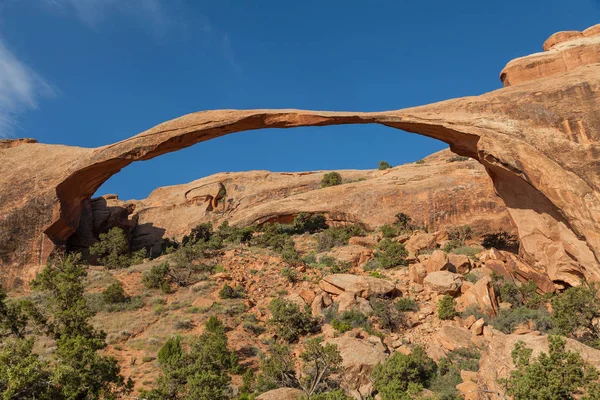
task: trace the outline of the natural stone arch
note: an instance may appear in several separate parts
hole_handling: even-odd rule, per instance
[[[594,57],[582,58],[555,70],[540,68],[537,76],[529,71],[527,58],[513,60],[502,73],[503,81],[520,84],[475,97],[468,97],[402,110],[370,113],[287,110],[223,110],[194,113],[166,122],[127,140],[95,149],[87,149],[22,142],[7,142],[0,144],[0,177],[0,228],[6,232],[0,240],[0,256],[4,256],[3,262],[42,262],[55,245],[64,243],[78,226],[82,204],[110,177],[132,162],[145,160],[207,140],[235,132],[266,128],[375,123],[431,137],[446,142],[455,153],[476,159],[486,168],[499,195],[504,201],[518,230],[523,254],[530,262],[546,268],[551,279],[576,285],[581,277],[594,280],[600,279],[600,141],[600,114],[599,110],[600,66]],[[543,66],[561,57],[561,51],[572,51],[572,46],[555,44],[548,52],[530,56]],[[593,53],[600,52],[600,39],[597,30],[588,31],[595,35],[575,44]]]

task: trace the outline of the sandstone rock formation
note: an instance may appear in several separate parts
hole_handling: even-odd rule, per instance
[[[4,142],[0,145],[0,257],[3,263],[42,262],[55,246],[64,244],[79,226],[85,203],[108,178],[134,161],[145,160],[229,133],[264,128],[376,123],[438,139],[447,143],[458,154],[474,158],[482,164],[492,179],[496,192],[503,199],[518,230],[523,255],[529,263],[545,268],[553,281],[576,285],[581,279],[596,280],[600,279],[600,159],[598,102],[600,90],[600,30],[597,25],[580,33],[556,34],[547,43],[545,52],[514,60],[507,65],[501,75],[505,88],[475,97],[467,97],[403,110],[371,113],[286,110],[225,110],[194,113],[166,122],[127,140],[95,149],[40,144],[26,141]]]

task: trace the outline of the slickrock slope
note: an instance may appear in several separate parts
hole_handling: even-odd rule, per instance
[[[577,37],[551,46],[544,58],[534,55],[509,63],[503,74],[503,81],[511,86],[476,97],[467,97],[403,110],[371,113],[286,110],[223,110],[194,113],[164,123],[124,141],[95,149],[86,149],[30,143],[0,145],[0,254],[3,263],[41,262],[55,246],[65,243],[78,227],[84,204],[105,180],[134,161],[145,160],[229,133],[264,128],[375,123],[432,137],[448,143],[455,153],[477,159],[486,169],[518,229],[523,254],[531,263],[544,267],[554,281],[577,284],[582,277],[597,281],[600,277],[600,169],[600,111],[600,65],[598,61],[598,27],[592,27]],[[546,71],[543,66],[556,58],[565,64]],[[538,73],[528,74],[533,67]]]
[[[179,239],[199,223],[211,221],[215,227],[225,220],[231,224],[244,225],[268,222],[291,222],[299,212],[323,213],[331,223],[357,222],[372,230],[395,219],[395,214],[405,212],[421,225],[436,231],[446,226],[469,224],[479,233],[513,229],[505,206],[495,194],[490,180],[482,166],[474,160],[450,162],[454,155],[447,149],[426,158],[424,164],[407,164],[383,171],[375,170],[358,171],[354,170],[339,171],[347,184],[320,189],[320,182],[325,172],[277,173],[262,171],[217,174],[187,184],[155,189],[148,198],[140,201],[120,201],[112,196],[91,201],[91,213],[86,206],[80,227],[70,240],[72,247],[84,248],[94,243],[94,236],[112,226],[120,226],[130,232],[133,248],[160,246],[161,237],[175,237]]]

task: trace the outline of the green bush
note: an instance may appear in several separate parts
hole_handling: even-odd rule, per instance
[[[163,262],[163,263],[153,266],[150,271],[144,272],[142,275],[142,282],[145,287],[149,289],[161,289],[165,293],[170,293],[170,272],[171,270],[169,265],[167,262]]]
[[[127,301],[128,297],[125,293],[121,282],[119,281],[108,286],[102,293],[102,297],[105,303],[111,304],[122,303]]]
[[[354,328],[366,328],[370,326],[368,319],[364,314],[357,310],[348,310],[343,312],[334,318],[331,322],[332,327],[339,332],[344,333]]]
[[[536,330],[543,332],[549,331],[552,327],[553,323],[551,316],[545,308],[535,309],[521,306],[505,310],[500,310],[496,316],[489,321],[489,324],[495,328],[505,333],[512,333],[519,324],[532,322]]]
[[[402,312],[418,311],[419,309],[418,303],[413,299],[411,298],[405,297],[401,297],[396,300],[394,304],[394,308],[399,311]]]
[[[265,248],[269,248],[276,251],[280,251],[288,244],[291,239],[289,233],[284,233],[279,224],[267,223],[262,226],[260,230],[260,234],[252,239],[251,244],[256,246]]]
[[[384,238],[388,238],[390,239],[395,237],[399,235],[398,229],[394,226],[385,224],[380,227],[380,229],[382,234]]]
[[[381,267],[385,269],[392,268],[398,266],[406,266],[408,263],[406,259],[408,253],[403,244],[388,239],[384,239],[379,242],[376,252],[375,250],[375,258]]]
[[[284,267],[281,271],[281,276],[289,282],[292,283],[296,283],[298,280],[298,273],[295,269],[288,267]]]
[[[200,241],[205,242],[209,241],[213,237],[214,231],[213,233],[212,223],[208,222],[209,223],[202,223],[193,228],[189,234],[184,236],[182,240],[183,245],[190,243],[194,244]]]
[[[370,298],[370,304],[373,310],[372,314],[377,320],[382,328],[393,332],[406,325],[406,321],[403,312],[398,309],[395,304],[388,300],[375,297]]]
[[[367,272],[371,272],[381,268],[381,267],[380,263],[376,260],[374,259],[372,259],[368,261],[362,266],[363,270]]]
[[[254,226],[240,227],[230,226],[228,221],[224,221],[217,229],[216,234],[219,237],[225,242],[234,244],[247,243],[251,240],[255,231],[256,230]]]
[[[319,214],[299,213],[295,218],[293,222],[292,227],[293,233],[298,234],[308,233],[313,234],[320,231],[327,229],[328,227],[325,216],[323,214]]]
[[[558,333],[568,336],[574,336],[575,331],[580,331],[578,338],[587,344],[596,348],[600,348],[600,330],[597,325],[596,321],[600,316],[600,301],[598,298],[598,286],[595,284],[569,288],[556,296],[551,300],[552,308],[552,321],[555,326]]]
[[[428,386],[433,378],[436,370],[436,365],[427,355],[421,347],[415,347],[409,356],[399,352],[395,352],[383,363],[377,365],[373,371],[371,378],[373,379],[375,388],[383,400],[408,400]]]
[[[100,234],[97,242],[89,248],[90,254],[98,256],[98,261],[109,269],[115,269],[126,268],[132,265],[142,263],[146,254],[146,250],[140,250],[134,253],[129,253],[129,242],[124,230],[118,227],[114,227],[106,233]]]
[[[311,315],[311,310],[307,307],[302,312],[296,303],[283,299],[275,299],[270,302],[268,309],[271,313],[271,318],[267,323],[273,326],[278,337],[288,342],[296,342],[300,336],[314,332],[318,329],[317,322]]]
[[[467,161],[471,158],[469,157],[459,156],[455,156],[448,159],[448,162],[460,162]]]
[[[240,288],[234,288],[225,283],[222,287],[219,292],[219,297],[222,299],[231,299],[242,298],[244,297],[244,293],[242,289]]]
[[[365,232],[363,228],[358,225],[349,225],[341,227],[332,227],[322,232],[317,235],[318,247],[319,252],[327,251],[337,246],[342,246],[348,244],[349,239],[354,236],[365,236]]]
[[[471,226],[467,225],[460,226],[455,226],[447,228],[447,232],[449,240],[460,242],[461,246],[464,245],[465,241],[471,239],[473,232]]]
[[[545,399],[573,399],[577,398],[590,399],[600,399],[600,387],[598,383],[599,374],[597,369],[584,361],[580,354],[565,349],[566,341],[558,336],[548,336],[549,352],[540,354],[538,358],[532,358],[533,351],[522,342],[517,343],[511,355],[516,368],[505,382],[508,395],[513,396],[514,400]]]
[[[321,182],[321,186],[322,188],[339,185],[342,184],[342,178],[340,174],[336,172],[329,172],[324,175]]]
[[[425,163],[425,160],[422,159],[417,161],[416,160],[415,164],[421,165]]]
[[[437,305],[438,318],[445,320],[449,320],[453,318],[459,314],[456,311],[456,303],[453,297],[448,295],[444,295],[440,300]]]
[[[184,348],[179,335],[168,339],[158,353],[158,359],[162,372],[156,383],[157,387],[149,391],[143,391],[140,396],[149,400],[178,399],[182,398],[208,400],[229,400],[228,390],[231,380],[229,373],[236,374],[241,372],[237,355],[228,348],[228,343],[223,324],[215,317],[211,317],[206,324],[205,332],[190,343],[188,352]]]
[[[138,296],[128,297],[123,301],[115,303],[106,302],[104,299],[103,293],[90,293],[85,295],[86,302],[89,308],[93,313],[104,312],[112,313],[117,312],[133,311],[142,308],[144,304],[142,297]]]
[[[382,161],[379,162],[378,167],[379,170],[384,170],[392,168],[392,165],[388,163],[387,162],[382,160]]]
[[[479,367],[480,352],[473,349],[457,349],[448,353],[447,356],[440,359],[436,373],[430,384],[429,389],[435,393],[440,400],[458,400],[462,398],[455,386],[462,382],[460,370],[474,371],[478,371]]]

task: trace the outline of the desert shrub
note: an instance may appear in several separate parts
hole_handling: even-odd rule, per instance
[[[288,342],[296,342],[300,336],[317,331],[317,322],[312,316],[310,309],[307,306],[304,311],[301,311],[298,305],[290,301],[283,299],[275,299],[270,302],[268,309],[271,313],[271,318],[267,323],[273,326],[278,337]]]
[[[515,235],[511,235],[504,231],[499,232],[486,234],[483,235],[481,244],[485,249],[494,248],[500,250],[515,251],[518,247],[518,240]]]
[[[418,160],[414,163],[420,165],[421,165],[425,163],[425,160],[421,159],[422,160]]]
[[[346,310],[335,317],[331,322],[332,327],[336,330],[342,333],[346,332],[354,328],[365,328],[369,326],[368,317],[361,312],[357,310]]]
[[[161,241],[161,250],[160,254],[170,254],[176,250],[180,245],[180,244],[176,239],[172,238],[163,238]]]
[[[457,241],[463,245],[464,245],[465,241],[472,238],[473,232],[471,226],[467,225],[463,225],[461,226],[457,226],[449,227],[447,230],[449,240],[453,240]]]
[[[354,236],[364,236],[365,232],[363,228],[358,225],[348,225],[341,227],[332,227],[322,232],[317,235],[318,245],[318,251],[320,252],[329,250],[337,246],[342,246],[348,244],[349,239]]]
[[[222,287],[219,292],[219,297],[222,299],[231,299],[242,298],[244,297],[244,293],[242,288],[234,288],[229,285],[225,283]]]
[[[317,260],[316,256],[313,252],[302,257],[301,260],[304,264],[312,266],[316,265],[318,263]]]
[[[323,214],[319,214],[299,213],[294,219],[292,226],[293,233],[298,234],[309,233],[311,234],[327,229],[328,227],[325,216]]]
[[[184,320],[179,320],[175,322],[174,328],[177,330],[189,330],[193,328],[195,326],[194,325],[190,319],[182,319]]]
[[[289,282],[292,283],[296,283],[298,280],[298,273],[295,269],[288,267],[284,267],[281,271],[281,276]]]
[[[128,297],[125,293],[121,282],[119,281],[108,286],[102,293],[102,297],[105,303],[113,304],[118,303],[122,303],[127,301]]]
[[[424,388],[428,387],[435,374],[436,366],[434,362],[429,358],[421,347],[415,347],[410,355],[406,355],[399,352],[395,352],[383,363],[376,366],[371,376],[374,382],[374,386],[377,391],[383,400],[407,400],[411,398],[410,396],[418,394]]]
[[[179,336],[169,338],[158,353],[158,359],[162,372],[156,383],[157,387],[149,391],[143,391],[141,397],[151,400],[189,398],[207,400],[227,400],[229,396],[228,390],[231,380],[228,373],[240,373],[237,355],[228,348],[228,343],[222,323],[216,317],[211,317],[206,324],[205,332],[190,343],[189,350],[184,349]]]
[[[251,244],[256,246],[265,248],[269,248],[276,251],[281,251],[285,246],[291,239],[289,233],[283,233],[280,225],[272,223],[265,223],[260,229],[260,234],[252,238]]]
[[[440,300],[437,305],[438,318],[445,320],[449,320],[453,318],[459,314],[456,311],[456,303],[453,297],[449,295],[444,295]]]
[[[418,303],[413,299],[412,298],[404,297],[399,297],[394,303],[394,308],[399,311],[402,312],[418,311],[419,309]]]
[[[229,221],[225,221],[217,228],[216,235],[220,237],[224,242],[236,244],[245,243],[249,242],[252,238],[255,231],[256,230],[254,226],[240,227],[230,226],[228,222]]]
[[[322,188],[339,185],[342,183],[342,178],[340,174],[334,171],[335,172],[330,172],[325,174],[322,179],[321,184]]]
[[[362,266],[363,270],[368,272],[377,270],[378,269],[382,267],[378,261],[379,260],[372,259],[368,261]]]
[[[600,387],[597,382],[599,374],[597,369],[584,361],[580,354],[565,349],[566,342],[563,338],[556,336],[548,336],[549,352],[540,354],[537,358],[532,358],[532,349],[526,347],[523,342],[518,342],[511,354],[516,369],[510,373],[509,377],[505,382],[507,394],[513,396],[515,400],[544,399],[573,399],[577,398],[594,399],[600,398]]]
[[[90,309],[84,296],[84,281],[87,275],[86,267],[82,264],[80,255],[58,255],[51,258],[46,266],[32,283],[32,288],[43,293],[45,301],[41,308],[32,301],[27,304],[26,319],[31,319],[38,327],[26,340],[15,333],[9,333],[14,339],[3,340],[0,350],[0,392],[5,399],[82,399],[119,398],[126,396],[132,391],[133,383],[130,379],[125,380],[121,373],[119,365],[113,357],[104,355],[102,350],[106,348],[105,333],[94,328],[90,322],[94,314]],[[38,335],[42,332],[51,339],[56,347],[50,360],[42,361],[32,350]],[[0,294],[0,310],[7,310],[6,305]],[[10,315],[0,315],[1,322]]]
[[[451,162],[460,162],[467,161],[471,158],[469,157],[459,156],[455,156],[450,158],[446,161]]]
[[[288,345],[273,343],[269,345],[268,354],[261,356],[261,364],[260,373],[257,377],[256,382],[256,392],[261,393],[278,388],[282,387],[299,388],[299,383],[296,378],[295,371],[295,360]]]
[[[256,335],[260,335],[261,334],[265,331],[265,327],[264,326],[260,324],[258,320],[254,314],[249,314],[243,317],[244,320],[242,325],[244,329],[245,329],[251,332]]]
[[[456,254],[469,256],[467,257],[474,259],[477,254],[481,252],[484,249],[478,246],[454,246],[451,250],[447,251]]]
[[[167,262],[163,262],[163,263],[153,266],[150,271],[144,272],[142,275],[142,282],[145,287],[149,289],[161,289],[165,293],[170,293],[170,267]]]
[[[387,239],[383,239],[378,244],[377,250],[375,252],[375,258],[381,267],[385,269],[392,268],[398,266],[406,266],[407,262],[406,257],[408,256],[408,252],[405,248],[403,244]]]
[[[343,273],[347,273],[351,270],[352,266],[352,263],[348,261],[340,261],[338,260],[330,269],[330,273],[334,274]]]
[[[522,306],[520,307],[516,307],[506,310],[500,310],[496,316],[489,321],[490,325],[499,330],[505,333],[512,333],[517,326],[522,324],[531,322],[536,330],[543,332],[545,332],[551,329],[553,324],[553,320],[548,312],[545,308],[533,309]]]
[[[147,252],[143,249],[133,253],[129,252],[129,242],[124,230],[118,227],[114,227],[106,233],[100,234],[97,242],[89,248],[90,254],[98,256],[98,261],[103,265],[109,269],[116,269],[125,268],[143,262]]]
[[[596,348],[600,348],[600,330],[595,322],[600,316],[600,301],[598,298],[598,286],[594,284],[575,287],[572,287],[557,295],[551,300],[552,308],[552,321],[558,333],[567,336],[573,337],[576,331],[580,331],[578,337],[579,339]]]
[[[458,400],[462,398],[455,386],[463,381],[459,372],[462,370],[473,371],[478,371],[479,367],[480,352],[474,349],[462,348],[450,352],[444,357],[439,360],[437,370],[430,384],[429,389],[434,392],[439,400]]]
[[[311,400],[352,400],[352,397],[347,396],[342,389],[337,389],[331,391],[320,393],[314,394],[311,396]]]
[[[327,267],[331,267],[335,265],[336,261],[336,260],[334,257],[326,255],[320,256],[319,263]]]
[[[388,238],[390,239],[395,237],[399,234],[398,230],[395,226],[391,225],[383,224],[380,228],[382,235],[384,238]]]
[[[95,313],[102,312],[106,312],[110,313],[119,312],[131,311],[139,309],[144,306],[144,302],[141,296],[134,296],[128,297],[123,301],[115,303],[106,302],[104,299],[103,293],[90,293],[85,295],[86,302],[91,312]]]
[[[382,160],[382,161],[379,162],[378,167],[379,170],[384,170],[392,168],[392,165],[388,163],[387,162]]]
[[[284,246],[280,251],[280,255],[285,262],[290,265],[296,265],[302,262],[300,255],[296,249],[293,239],[289,239]]]
[[[370,304],[373,310],[372,316],[373,315],[379,323],[382,328],[393,332],[398,330],[400,328],[405,326],[405,317],[402,310],[401,312],[391,301],[382,298],[372,297],[370,300]]]
[[[188,243],[196,243],[200,241],[205,242],[209,241],[213,237],[214,231],[213,233],[212,223],[208,222],[209,223],[202,223],[193,228],[189,234],[184,236],[182,240],[182,244],[184,245]]]

